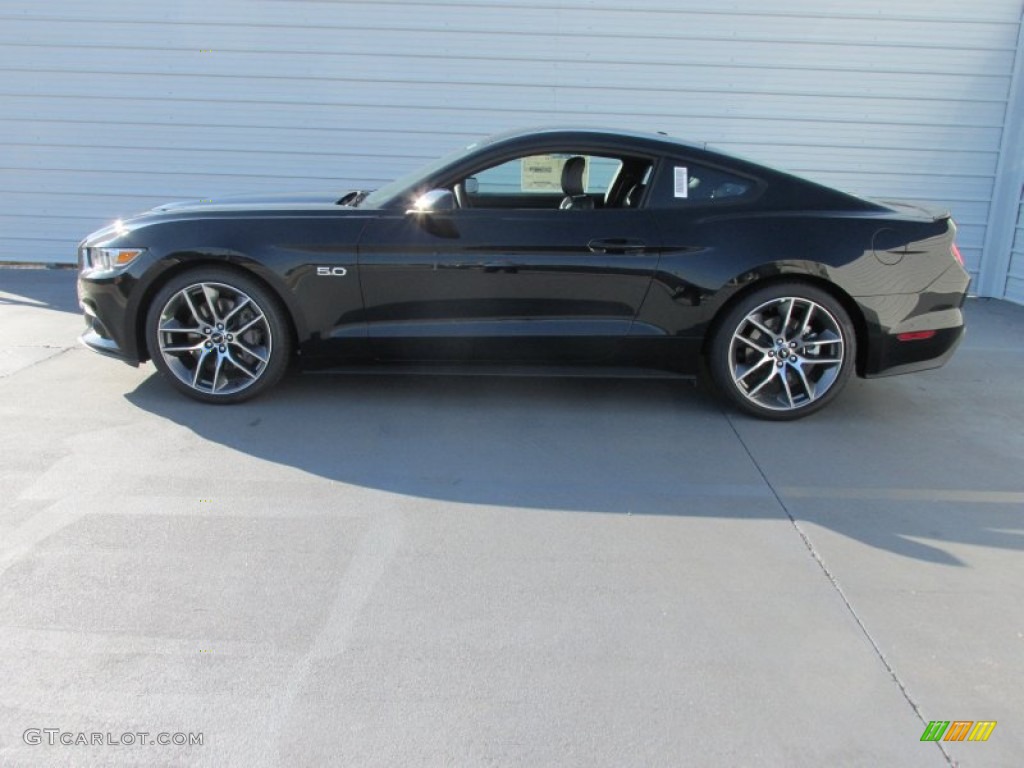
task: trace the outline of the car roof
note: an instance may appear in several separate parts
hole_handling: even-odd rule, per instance
[[[485,150],[503,145],[529,145],[531,141],[577,142],[623,147],[631,146],[635,149],[663,155],[683,154],[688,155],[695,154],[706,161],[721,164],[746,173],[763,176],[786,176],[793,181],[813,183],[790,175],[752,159],[742,157],[704,142],[694,142],[671,136],[663,132],[649,132],[590,126],[539,126],[530,128],[515,129],[488,136],[470,145],[470,149]]]
[[[481,146],[530,138],[553,137],[557,135],[615,142],[625,140],[670,145],[691,149],[705,150],[706,144],[688,141],[671,136],[663,132],[649,132],[589,126],[565,126],[538,126],[527,128],[509,130],[486,137],[477,144]]]

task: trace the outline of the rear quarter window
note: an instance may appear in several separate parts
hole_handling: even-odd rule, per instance
[[[716,203],[735,202],[753,197],[759,187],[754,180],[716,168],[709,167],[679,159],[670,159],[663,162],[655,178],[648,204],[650,208],[678,208]]]

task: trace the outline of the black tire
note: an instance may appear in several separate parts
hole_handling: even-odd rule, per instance
[[[818,411],[838,396],[854,371],[856,358],[856,334],[849,314],[831,294],[815,286],[797,281],[773,283],[754,291],[729,308],[715,325],[708,351],[708,363],[711,377],[717,390],[742,411],[767,420],[794,420]]]
[[[276,384],[288,368],[292,354],[292,338],[286,313],[279,300],[259,282],[235,269],[213,266],[201,266],[176,275],[156,294],[147,311],[145,333],[151,358],[158,369],[176,389],[194,399],[209,403],[225,404],[241,402],[257,396]]]

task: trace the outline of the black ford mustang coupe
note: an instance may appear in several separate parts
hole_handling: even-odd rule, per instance
[[[546,129],[505,134],[485,139],[375,191],[325,195],[213,199],[164,205],[90,234],[79,246],[79,297],[86,319],[85,345],[135,365],[150,358],[175,388],[201,401],[227,404],[253,397],[272,386],[294,360],[305,368],[502,372],[693,375],[705,369],[720,392],[748,413],[770,419],[794,419],[816,411],[835,398],[852,374],[869,377],[937,368],[951,356],[963,333],[962,307],[969,280],[954,242],[955,226],[947,212],[903,203],[869,201],[700,146],[663,136],[592,129]]]

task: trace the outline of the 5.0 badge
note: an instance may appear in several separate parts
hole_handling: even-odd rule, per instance
[[[318,266],[316,269],[317,276],[345,276],[347,273],[347,268],[339,266],[334,267],[322,266]]]

